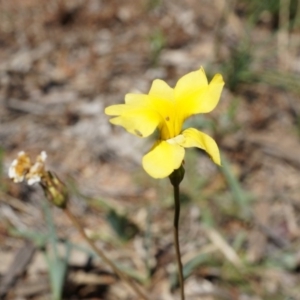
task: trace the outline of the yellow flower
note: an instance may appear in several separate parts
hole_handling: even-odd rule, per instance
[[[151,176],[155,178],[163,178],[169,176],[172,172],[180,167],[183,161],[185,153],[185,148],[196,147],[205,150],[216,164],[220,165],[220,156],[218,146],[212,138],[194,128],[189,128],[182,131],[183,122],[192,115],[200,113],[207,113],[213,110],[217,106],[224,83],[222,76],[217,73],[209,84],[208,82],[203,67],[198,70],[190,73],[180,78],[174,89],[170,87],[163,80],[155,79],[148,94],[127,94],[125,97],[125,104],[115,105],[107,107],[105,110],[106,115],[116,116],[109,121],[113,124],[122,126],[129,132],[140,137],[147,137],[153,133],[157,127],[161,135],[151,149],[143,158],[143,166],[146,172]]]

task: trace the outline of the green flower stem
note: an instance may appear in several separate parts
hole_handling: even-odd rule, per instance
[[[184,289],[184,284],[183,271],[180,252],[179,241],[179,232],[178,234],[179,228],[180,204],[180,187],[179,189],[180,184],[184,177],[185,171],[183,167],[183,165],[181,165],[179,169],[174,170],[172,174],[169,176],[171,184],[173,185],[174,193],[175,210],[174,217],[173,230],[174,228],[174,241],[176,252],[176,256],[178,268],[181,296],[181,300],[185,300]]]
[[[108,264],[115,273],[116,274],[132,288],[139,297],[139,299],[148,300],[150,299],[140,290],[140,289],[137,284],[128,277],[127,274],[123,273],[104,253],[104,252],[95,245],[94,241],[89,238],[86,234],[83,228],[76,218],[67,206],[63,208],[64,212],[68,217],[80,233],[84,239],[90,246],[101,259],[107,264]]]
[[[182,266],[180,250],[179,241],[179,234],[178,230],[179,226],[180,206],[179,191],[179,184],[175,184],[177,185],[173,185],[174,190],[174,194],[175,208],[173,228],[174,230],[174,240],[176,252],[176,256],[178,268],[179,278],[181,296],[181,300],[185,300],[184,289],[184,285],[183,270]]]

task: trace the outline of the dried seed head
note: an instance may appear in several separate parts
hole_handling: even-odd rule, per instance
[[[9,178],[13,179],[14,182],[21,182],[24,180],[25,176],[28,172],[31,167],[31,161],[28,155],[23,151],[22,151],[18,153],[18,157],[14,160],[9,168],[8,174],[9,176]]]

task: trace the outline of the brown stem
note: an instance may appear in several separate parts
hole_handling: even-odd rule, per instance
[[[178,231],[179,225],[180,207],[179,190],[179,184],[175,184],[173,185],[174,189],[174,196],[175,208],[173,228],[174,228],[174,240],[176,252],[176,256],[178,268],[179,278],[181,296],[181,300],[185,300],[184,289],[184,285],[183,270],[182,266],[180,250],[179,243],[179,239],[178,235],[179,235]]]
[[[68,217],[80,233],[85,240],[95,252],[105,263],[109,265],[114,272],[132,288],[139,297],[139,299],[149,300],[149,298],[142,292],[134,281],[133,281],[124,273],[106,256],[102,250],[97,247],[96,246],[94,242],[87,236],[83,228],[76,218],[67,206],[63,210]]]

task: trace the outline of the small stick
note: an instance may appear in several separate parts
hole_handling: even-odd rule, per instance
[[[95,252],[105,263],[109,265],[114,272],[131,287],[140,298],[139,299],[149,300],[149,298],[142,292],[134,281],[133,281],[125,274],[106,256],[102,250],[97,247],[96,246],[94,242],[88,237],[80,223],[79,223],[77,219],[67,206],[63,209],[64,212],[68,217],[80,233],[85,240]]]

